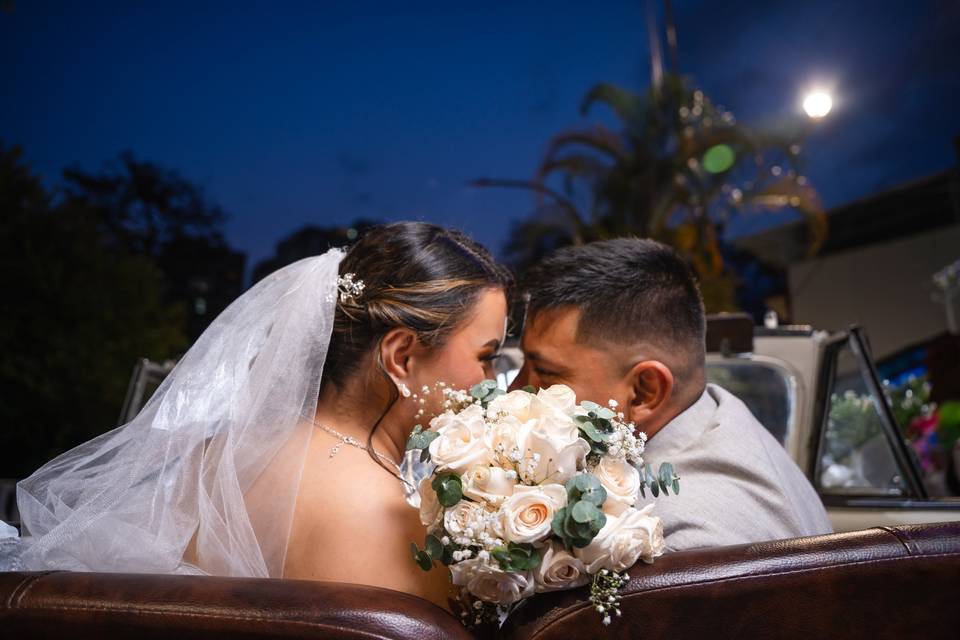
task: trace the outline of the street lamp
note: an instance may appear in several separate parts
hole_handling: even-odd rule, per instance
[[[821,90],[817,90],[811,92],[805,96],[802,106],[807,115],[811,118],[816,119],[822,118],[828,114],[832,107],[832,99],[829,93]]]

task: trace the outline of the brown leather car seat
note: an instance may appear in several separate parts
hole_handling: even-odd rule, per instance
[[[548,640],[556,638],[803,638],[957,638],[960,628],[960,523],[889,528],[667,554],[652,565],[637,565],[623,593],[623,616],[606,629],[586,599],[587,589],[536,596],[510,618],[502,631],[505,638]],[[427,602],[401,593],[353,585],[299,581],[182,576],[50,572],[46,573],[0,573],[0,638],[52,637],[185,640],[195,638],[470,638],[452,615]]]

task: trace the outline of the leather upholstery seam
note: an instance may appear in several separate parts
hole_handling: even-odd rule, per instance
[[[930,554],[919,556],[914,555],[843,563],[819,567],[810,567],[759,574],[733,576],[700,581],[683,584],[668,585],[622,595],[623,600],[648,594],[674,590],[678,590],[706,585],[716,585],[739,580],[750,581],[757,579],[783,576],[808,572],[813,573],[827,570],[851,567],[867,564],[877,564],[890,562],[911,561],[916,561],[920,559],[953,557],[960,558],[960,552],[948,552],[950,553]],[[552,627],[592,606],[587,603],[581,603],[576,609],[569,611],[562,616],[550,621],[535,634],[532,638],[540,637],[548,628]]]
[[[104,612],[111,613],[145,615],[152,615],[165,617],[186,617],[251,622],[262,622],[278,624],[287,624],[305,626],[311,628],[342,631],[344,629],[361,634],[372,639],[381,640],[388,640],[392,637],[346,625],[336,625],[327,623],[262,616],[214,614],[181,611],[173,612],[163,609],[139,608],[124,608],[97,606],[81,607],[61,606],[36,606],[18,607],[15,611],[24,612],[41,612],[58,611],[77,613]]]
[[[11,593],[7,600],[6,608],[11,610],[19,608],[22,601],[25,596],[38,581],[49,575],[57,571],[46,571],[28,577],[19,584]]]
[[[916,549],[911,548],[910,541],[902,536],[895,528],[887,526],[877,527],[889,533],[899,541],[906,551],[910,556],[916,555]]]

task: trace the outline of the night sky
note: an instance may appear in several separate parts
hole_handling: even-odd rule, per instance
[[[464,183],[479,176],[530,178],[551,134],[586,122],[577,113],[582,96],[597,81],[611,81],[641,90],[649,84],[649,58],[643,2],[466,3],[268,2],[62,2],[16,1],[13,11],[0,12],[0,141],[24,146],[27,162],[53,186],[62,167],[75,164],[92,171],[129,148],[138,158],[179,170],[228,212],[227,240],[249,254],[249,265],[271,254],[275,242],[303,224],[339,224],[356,218],[429,220],[463,228],[495,250],[501,249],[511,222],[529,213],[532,197],[522,192],[471,189]],[[791,2],[673,2],[680,44],[680,69],[743,122],[758,123],[796,115],[804,89],[816,84],[835,90],[835,109],[807,141],[809,175],[830,207],[947,167],[955,162],[952,138],[960,133],[960,36],[958,2],[869,2],[862,0]],[[730,232],[742,233],[784,218],[740,221]]]

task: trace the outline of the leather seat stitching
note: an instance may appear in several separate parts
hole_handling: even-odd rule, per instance
[[[895,537],[905,549],[909,555],[915,555],[915,550],[911,548],[906,539],[902,537],[898,531],[895,528],[887,526],[876,527],[879,529],[885,531]]]
[[[18,608],[25,594],[42,578],[53,573],[59,573],[56,571],[46,571],[28,577],[21,581],[8,597],[6,605],[8,609]]]

